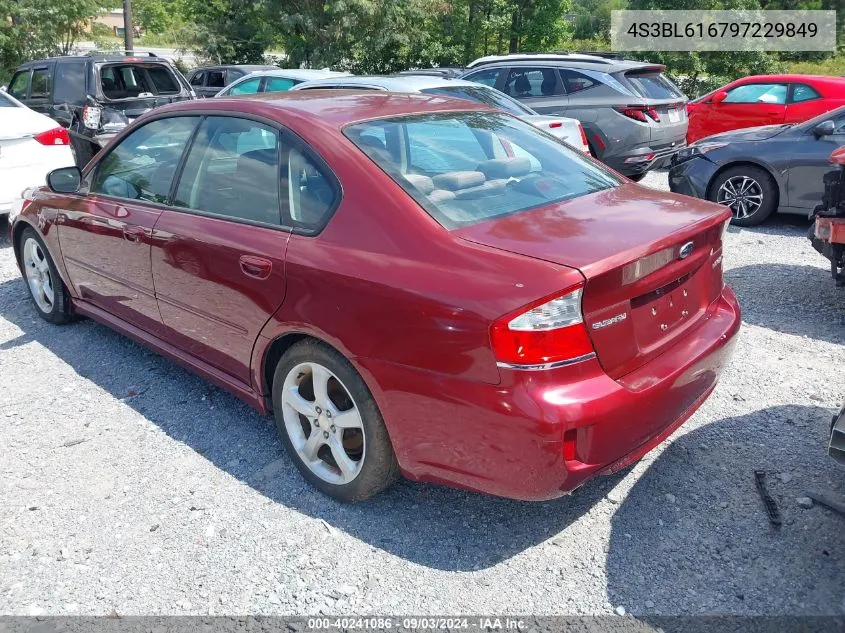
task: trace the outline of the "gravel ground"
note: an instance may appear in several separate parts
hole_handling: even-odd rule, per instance
[[[804,219],[786,218],[756,229],[730,229],[726,239],[726,274],[744,307],[744,325],[735,357],[711,399],[671,439],[626,473],[593,482],[570,497],[547,503],[520,503],[405,481],[370,502],[347,507],[329,500],[305,485],[285,456],[272,424],[224,392],[90,320],[56,328],[38,318],[15,267],[8,238],[0,237],[0,368],[6,386],[0,393],[0,611],[5,614],[351,614],[432,614],[481,613],[600,614],[625,611],[636,614],[845,614],[842,588],[845,580],[845,518],[818,506],[804,510],[795,500],[811,488],[845,494],[845,472],[826,457],[826,433],[831,415],[841,401],[845,335],[845,289],[835,289],[822,259],[808,244]],[[764,469],[785,521],[779,531],[770,527],[754,486],[753,470]],[[644,184],[666,188],[665,172],[648,177]]]

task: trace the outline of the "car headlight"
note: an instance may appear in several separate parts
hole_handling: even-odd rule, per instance
[[[695,144],[679,150],[675,156],[675,164],[681,163],[696,157],[703,156],[709,152],[727,145],[727,143],[721,142],[701,143]]]

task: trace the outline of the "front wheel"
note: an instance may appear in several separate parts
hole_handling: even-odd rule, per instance
[[[40,237],[33,228],[27,227],[22,233],[20,239],[20,258],[22,269],[30,295],[40,316],[49,322],[56,324],[66,323],[73,319],[72,305],[66,288],[60,277],[50,254]]]
[[[284,355],[276,367],[272,392],[274,414],[278,431],[289,454],[305,479],[323,493],[343,501],[363,500],[376,494],[390,485],[399,477],[399,467],[384,422],[375,401],[361,377],[343,356],[333,349],[317,341],[306,340],[293,345]]]
[[[743,227],[759,225],[776,209],[778,194],[776,186],[769,174],[761,168],[743,165],[728,169],[717,176],[710,188],[709,199],[730,208],[733,216],[731,223]]]

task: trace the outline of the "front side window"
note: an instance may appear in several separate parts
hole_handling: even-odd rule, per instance
[[[35,69],[32,75],[29,99],[45,99],[49,97],[50,91],[50,78],[48,69]]]
[[[28,84],[29,82],[29,71],[23,71],[15,74],[9,86],[8,91],[13,97],[21,101],[26,100]]]
[[[546,97],[555,95],[557,91],[557,75],[554,69],[546,68],[542,69],[532,68],[516,68],[511,70],[506,83],[504,93],[517,98]]]
[[[778,83],[761,83],[759,84],[748,84],[736,87],[730,90],[722,103],[749,104],[786,104],[787,85]]]
[[[197,72],[190,78],[190,85],[194,87],[202,87],[203,81],[205,74],[204,72]]]
[[[498,81],[501,69],[487,69],[467,76],[463,79],[491,87],[495,87]]]
[[[805,84],[795,84],[793,88],[792,102],[797,103],[821,98],[820,94],[810,86]]]
[[[299,82],[289,78],[275,77],[271,77],[267,79],[265,90],[267,92],[281,92],[289,90]]]
[[[407,116],[353,124],[343,131],[348,137],[445,228],[452,229],[582,196],[621,184],[618,177],[527,124],[504,114],[480,112],[466,112]],[[379,142],[383,139],[398,139],[399,150],[391,149]]]
[[[190,150],[179,182],[173,205],[215,216],[279,226],[281,222],[280,197],[280,153],[278,133],[275,129],[251,120],[220,116],[211,116],[202,121]]]
[[[233,95],[253,94],[258,93],[261,81],[261,77],[244,81],[232,87],[228,90],[228,94]]]
[[[164,203],[168,200],[173,176],[184,149],[198,121],[199,117],[174,117],[153,121],[129,134],[100,161],[89,192],[121,198],[158,203]]]

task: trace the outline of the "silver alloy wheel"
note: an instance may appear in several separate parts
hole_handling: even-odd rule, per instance
[[[40,310],[45,313],[50,313],[53,309],[55,297],[53,279],[47,258],[40,243],[35,239],[30,237],[25,242],[23,248],[23,259],[26,277],[32,296]]]
[[[358,475],[364,462],[366,444],[362,418],[357,405],[346,388],[337,376],[324,366],[312,361],[296,365],[285,378],[281,400],[285,427],[293,447],[311,472],[330,484],[341,485],[351,483]]]
[[[760,209],[763,201],[763,191],[761,185],[753,178],[746,176],[734,176],[725,181],[717,192],[717,203],[730,207],[735,218],[742,219],[750,217]]]

